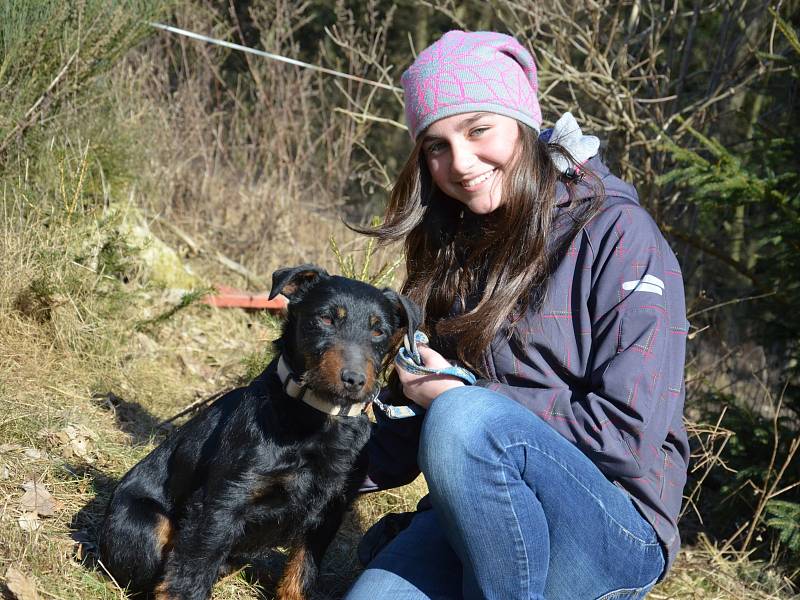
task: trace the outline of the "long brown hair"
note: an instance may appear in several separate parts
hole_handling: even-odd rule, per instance
[[[407,275],[402,291],[423,308],[425,329],[433,335],[433,346],[451,345],[459,360],[474,370],[483,373],[481,355],[504,326],[508,335],[513,335],[515,321],[531,307],[540,308],[548,278],[559,254],[596,210],[600,194],[571,212],[571,223],[566,232],[555,232],[553,223],[556,188],[560,175],[553,164],[550,152],[561,152],[569,161],[570,155],[560,146],[542,141],[535,130],[519,122],[520,133],[514,155],[505,170],[501,205],[489,215],[473,215],[459,202],[440,191],[432,180],[422,148],[420,135],[392,190],[383,223],[375,228],[352,228],[364,234],[378,237],[383,243],[404,239]]]

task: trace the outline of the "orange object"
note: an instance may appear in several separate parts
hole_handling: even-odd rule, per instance
[[[205,296],[201,301],[207,304],[221,308],[231,308],[264,309],[276,311],[284,310],[287,306],[288,302],[286,298],[280,294],[271,300],[269,299],[267,294],[252,294],[248,292],[221,285],[216,285],[217,293],[212,295]]]

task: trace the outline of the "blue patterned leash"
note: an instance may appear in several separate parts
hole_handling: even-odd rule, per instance
[[[409,373],[420,375],[433,374],[449,375],[461,379],[465,384],[470,385],[475,384],[477,379],[474,374],[460,366],[452,365],[448,367],[440,369],[436,369],[424,366],[421,358],[416,346],[417,343],[428,344],[429,341],[426,335],[420,331],[415,331],[413,337],[413,342],[409,340],[408,335],[404,336],[404,345],[399,350],[395,360],[395,364]]]
[[[394,362],[398,367],[416,375],[451,375],[458,378],[468,385],[473,385],[477,380],[475,376],[464,368],[452,365],[443,369],[433,369],[422,364],[422,359],[417,348],[417,344],[428,344],[428,337],[420,331],[415,331],[414,336],[410,341],[407,335],[403,336],[403,347],[398,350]],[[391,404],[384,404],[376,395],[371,402],[384,414],[391,419],[405,419],[416,416],[424,410],[417,405],[407,406],[395,406]]]
[[[415,374],[442,374],[454,376],[462,380],[468,385],[473,385],[476,381],[476,376],[464,368],[454,365],[441,369],[435,369],[424,366],[416,345],[421,343],[426,345],[429,341],[426,335],[420,331],[416,331],[411,341],[408,335],[404,336],[403,346],[399,349],[395,359],[395,364],[408,372]],[[402,419],[412,417],[421,413],[424,410],[416,405],[408,406],[400,406],[385,404],[376,396],[373,400],[374,405],[390,419]]]

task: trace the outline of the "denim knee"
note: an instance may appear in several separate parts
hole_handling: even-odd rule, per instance
[[[420,467],[427,478],[439,480],[443,477],[451,477],[468,471],[464,466],[491,443],[490,435],[495,428],[496,419],[502,416],[504,404],[513,401],[495,392],[478,387],[467,386],[450,389],[436,398],[425,416],[422,429],[419,448],[418,461]]]

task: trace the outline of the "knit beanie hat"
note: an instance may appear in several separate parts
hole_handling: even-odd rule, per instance
[[[436,42],[424,50],[402,76],[401,80],[405,94],[405,110],[408,127],[413,140],[434,121],[457,114],[484,111],[511,117],[532,127],[538,132],[542,121],[541,111],[537,96],[538,86],[536,65],[531,54],[511,36],[494,32],[467,32],[455,30],[447,32]]]

